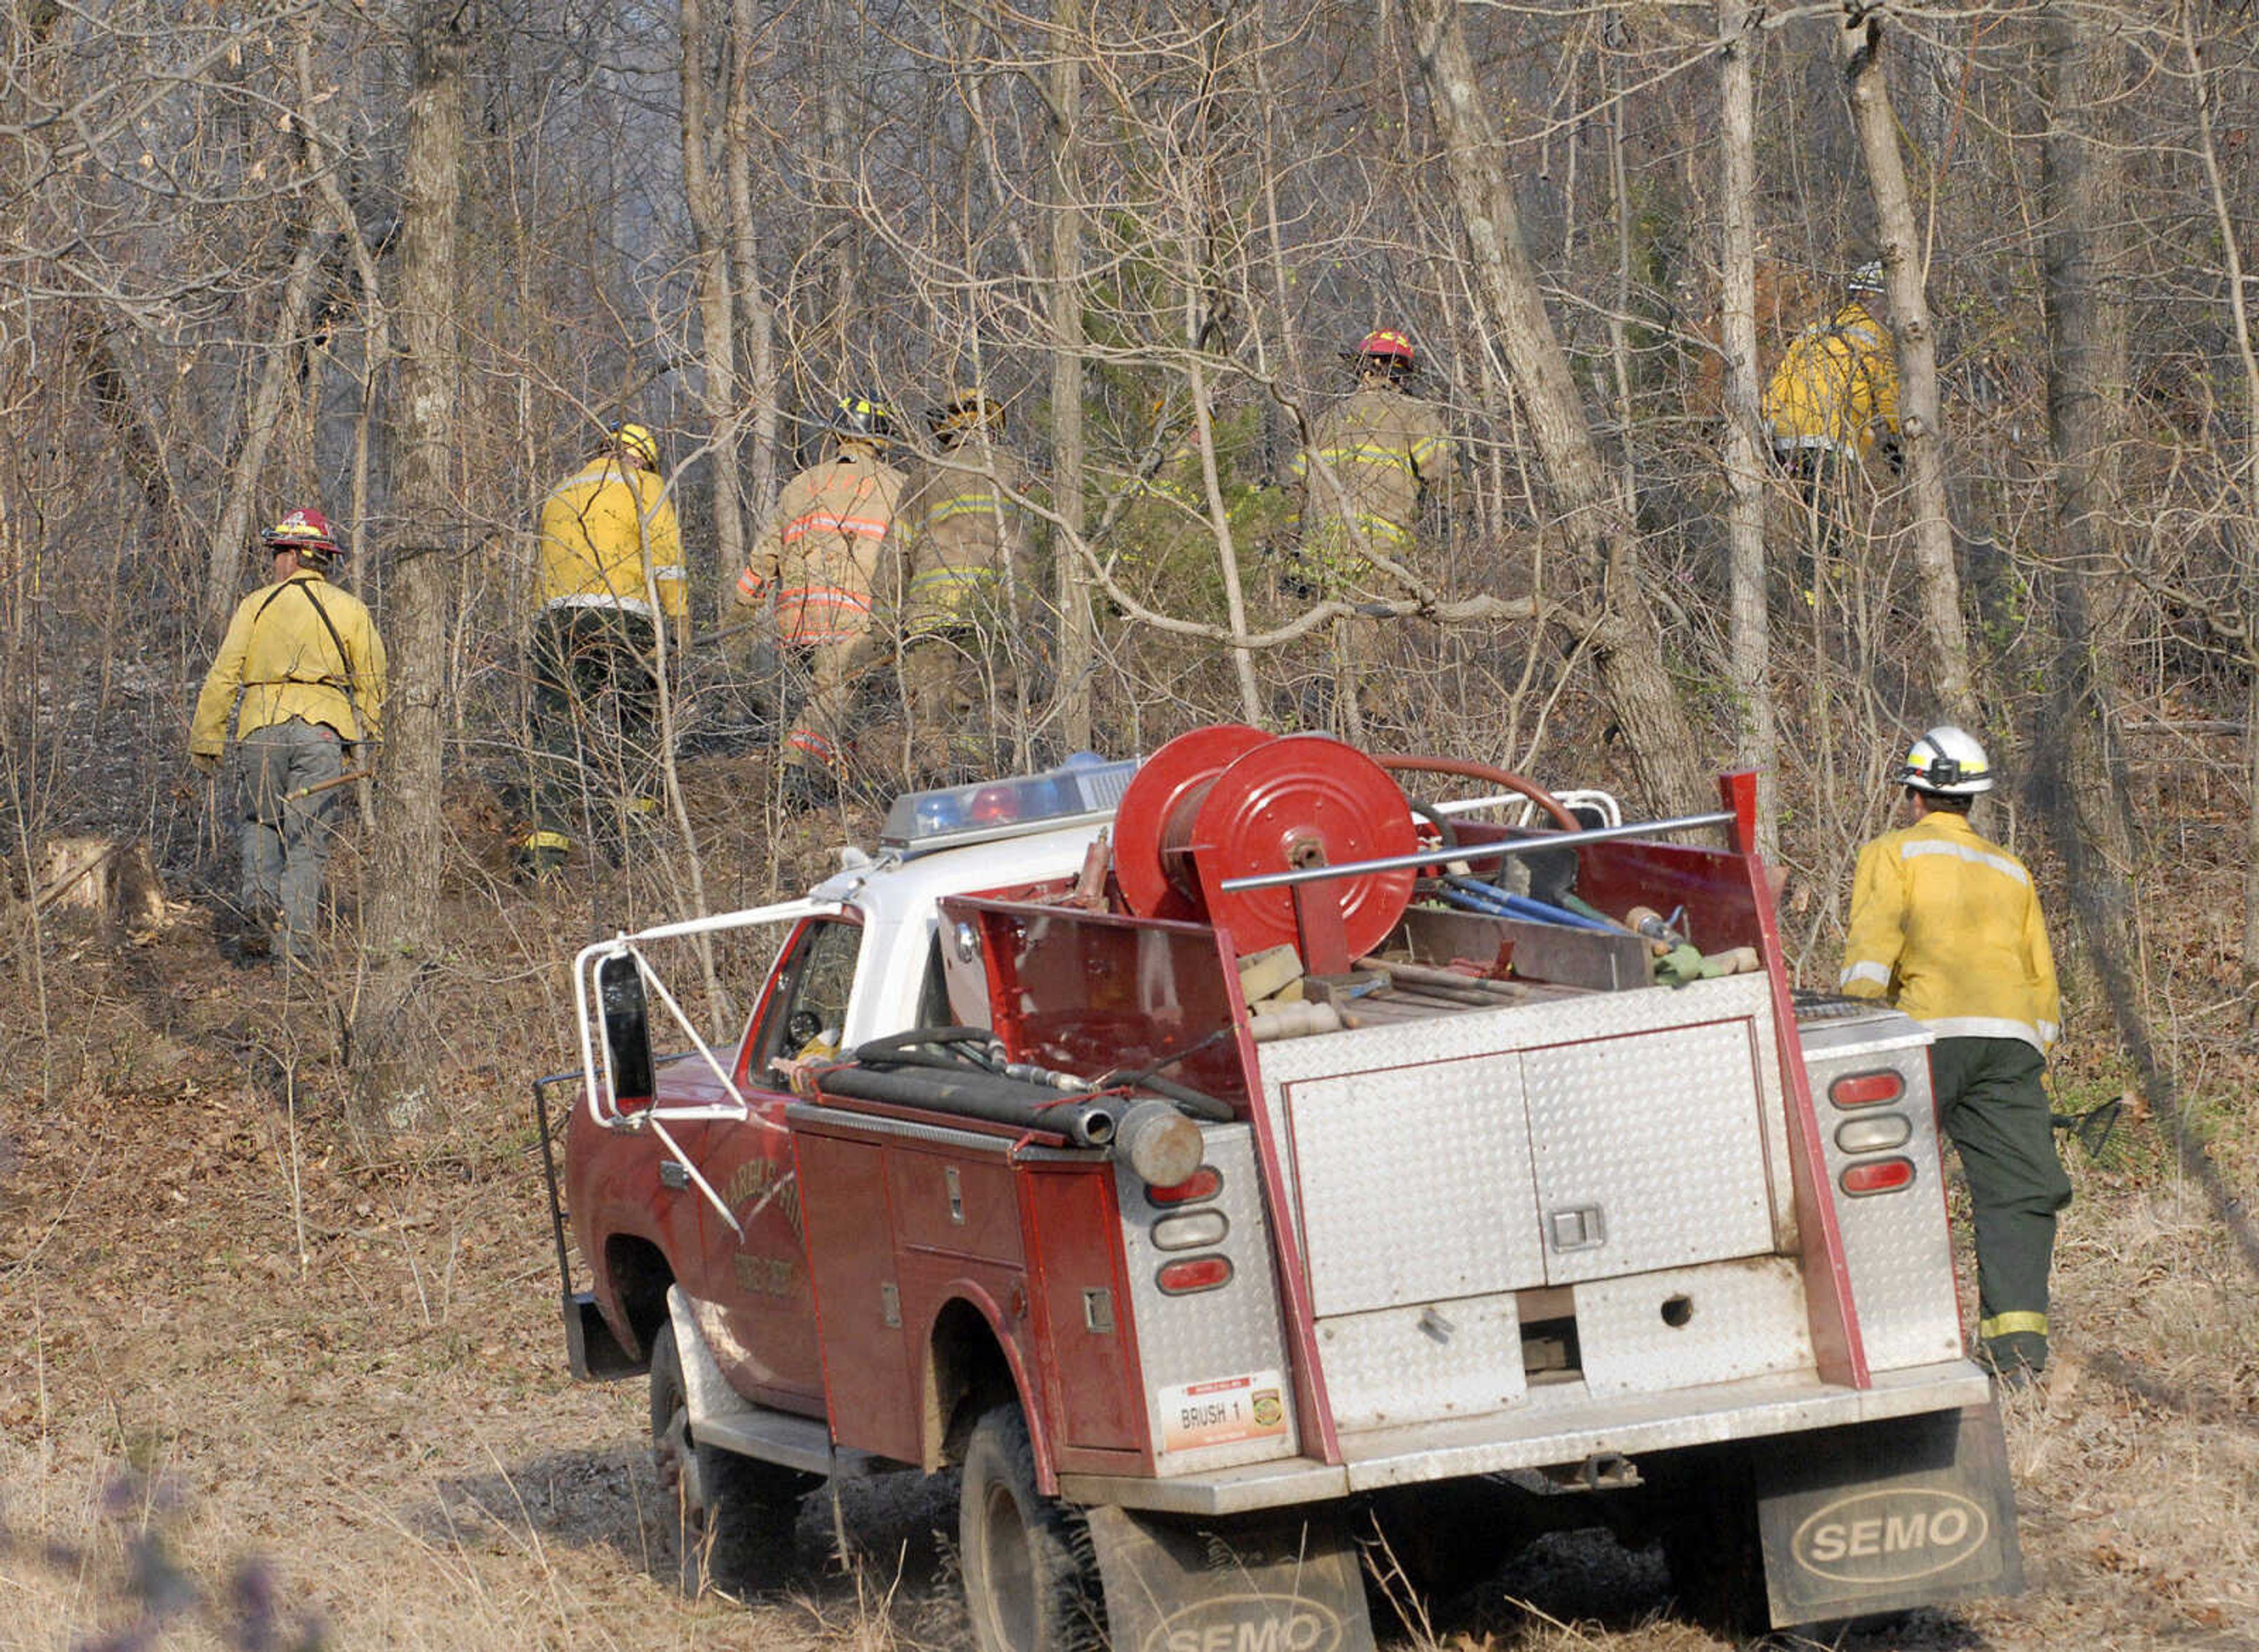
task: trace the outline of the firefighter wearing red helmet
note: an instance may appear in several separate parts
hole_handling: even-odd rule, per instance
[[[1979,1278],[1979,1342],[1982,1358],[2013,1385],[2043,1369],[2049,1354],[2049,1278],[2057,1214],[2073,1193],[2054,1143],[2050,1106],[2042,1085],[2047,1051],[2058,1037],[2061,1010],[2049,943],[2029,871],[2017,857],[1974,831],[1967,811],[1994,782],[1984,747],[1962,728],[1934,727],[1913,742],[1892,777],[1904,789],[1912,823],[1866,844],[1857,861],[1840,988],[1852,997],[1885,999],[1935,1034],[1930,1065],[1941,1121],[1956,1143],[1970,1185]]]
[[[272,558],[272,580],[239,604],[200,693],[189,738],[192,763],[205,775],[217,773],[232,709],[243,772],[239,901],[245,952],[275,951],[286,963],[310,966],[315,960],[315,929],[336,808],[346,765],[377,735],[387,673],[385,650],[367,610],[355,596],[328,583],[324,576],[342,553],[322,512],[305,508],[290,512],[261,537]]]
[[[1405,596],[1401,583],[1377,565],[1375,557],[1411,566],[1417,559],[1416,525],[1424,493],[1449,488],[1455,446],[1440,409],[1406,390],[1417,364],[1414,345],[1403,332],[1383,329],[1368,334],[1343,355],[1357,374],[1358,388],[1315,421],[1309,445],[1293,461],[1292,475],[1300,491],[1301,548],[1294,576],[1299,593],[1348,602]],[[1345,617],[1336,625],[1334,700],[1339,722],[1346,717],[1342,703],[1351,693],[1364,697],[1367,714],[1385,723],[1400,722],[1397,674],[1387,669],[1386,622]]]
[[[745,610],[773,615],[778,644],[787,668],[788,698],[800,701],[782,753],[784,800],[794,808],[811,808],[835,796],[855,745],[854,717],[860,691],[891,651],[893,618],[900,601],[903,574],[898,519],[907,479],[884,458],[894,437],[892,410],[873,399],[847,395],[837,402],[825,422],[832,438],[828,458],[786,484],[769,527],[754,545],[737,586],[737,604]]]
[[[659,626],[672,624],[678,649],[685,631],[687,574],[681,528],[661,469],[657,438],[641,424],[613,424],[602,445],[540,501],[531,661],[532,767],[530,828],[516,846],[515,870],[523,878],[542,878],[562,865],[572,845],[572,832],[599,794],[606,800],[597,816],[616,830],[624,829],[628,816],[655,812],[659,740]]]

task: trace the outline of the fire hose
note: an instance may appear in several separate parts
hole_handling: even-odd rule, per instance
[[[1002,1044],[987,1028],[950,1027],[912,1029],[866,1042],[855,1050],[853,1064],[821,1069],[813,1075],[814,1094],[894,1103],[1058,1134],[1077,1146],[1108,1149],[1151,1186],[1173,1186],[1191,1176],[1203,1161],[1204,1142],[1195,1119],[1228,1123],[1235,1115],[1222,1101],[1147,1072],[1112,1074],[1094,1083],[1075,1075],[1006,1060]],[[1134,1100],[1120,1092],[1140,1087],[1166,1100]]]
[[[1058,1134],[1080,1147],[1104,1147],[1113,1141],[1123,1110],[1123,1103],[1109,1096],[1067,1097],[1051,1086],[984,1073],[970,1068],[949,1074],[921,1062],[908,1071],[891,1071],[857,1065],[826,1067],[815,1076],[815,1093],[912,1107]]]

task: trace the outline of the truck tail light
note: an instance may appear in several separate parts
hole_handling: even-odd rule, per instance
[[[1155,1278],[1158,1286],[1165,1295],[1184,1295],[1218,1288],[1229,1282],[1233,1270],[1229,1259],[1219,1254],[1169,1262],[1159,1268]]]
[[[1203,1166],[1185,1181],[1168,1187],[1147,1186],[1145,1192],[1148,1200],[1157,1206],[1172,1207],[1213,1199],[1222,1191],[1222,1180],[1220,1171],[1213,1166]]]
[[[1828,1086],[1828,1098],[1837,1108],[1849,1109],[1895,1100],[1905,1093],[1904,1077],[1895,1070],[1886,1069],[1845,1075],[1835,1079]]]
[[[1901,1156],[1853,1164],[1843,1171],[1838,1183],[1847,1195],[1860,1197],[1897,1191],[1913,1185],[1915,1169],[1911,1160]]]

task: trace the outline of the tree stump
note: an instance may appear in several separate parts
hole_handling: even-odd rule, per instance
[[[164,927],[167,915],[164,888],[145,842],[89,837],[71,837],[49,839],[41,848],[39,876],[32,898],[30,915],[83,912],[106,936],[119,933],[145,934]]]

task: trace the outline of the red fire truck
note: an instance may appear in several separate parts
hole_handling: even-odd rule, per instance
[[[580,955],[581,1068],[535,1086],[546,1144],[552,1091],[578,1086],[550,1189],[574,1374],[649,1374],[654,1446],[697,1553],[756,1587],[789,1563],[798,1502],[827,1478],[958,1470],[963,1584],[981,1652],[1050,1652],[1097,1640],[1140,1652],[1350,1652],[1372,1646],[1370,1573],[1440,1580],[1496,1566],[1530,1532],[1601,1524],[1664,1546],[1683,1601],[1752,1627],[1838,1619],[2021,1586],[2012,1494],[1988,1377],[1965,1356],[1923,1029],[1892,1010],[1792,994],[1755,830],[1753,777],[1727,776],[1716,812],[1627,825],[1600,794],[1551,795],[1517,775],[1445,758],[1373,758],[1328,737],[1198,729],[1140,762],[1101,762],[897,799],[876,855],[855,851],[804,900],[619,936]],[[687,951],[766,934],[775,960],[742,1028],[701,1028]]]

